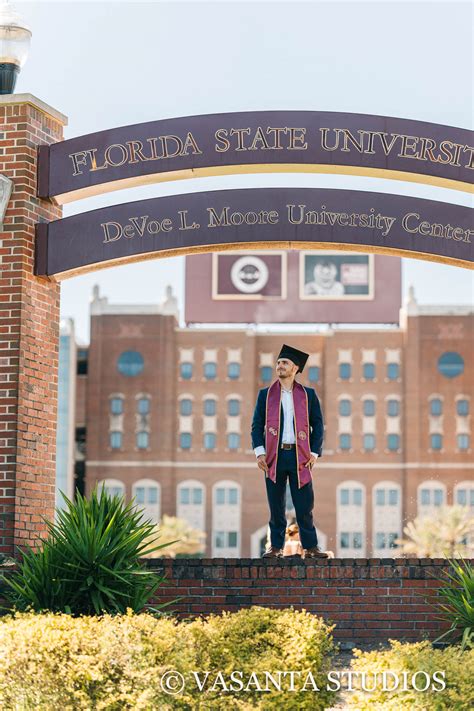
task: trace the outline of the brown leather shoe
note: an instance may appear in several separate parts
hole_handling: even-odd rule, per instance
[[[282,558],[283,556],[283,549],[277,548],[278,547],[269,546],[265,551],[262,556],[262,558]]]
[[[327,558],[329,557],[328,553],[323,551],[317,546],[308,549],[304,549],[303,554],[303,558],[305,559],[316,558]]]

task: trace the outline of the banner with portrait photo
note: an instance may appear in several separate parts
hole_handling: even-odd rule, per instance
[[[300,300],[372,300],[374,296],[374,255],[343,251],[301,251],[300,256],[300,267],[299,271],[300,281]]]

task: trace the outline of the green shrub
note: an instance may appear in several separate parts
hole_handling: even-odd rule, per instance
[[[140,611],[164,579],[153,571],[149,571],[139,559],[150,546],[149,536],[154,529],[154,524],[145,521],[132,502],[126,504],[121,496],[110,496],[103,488],[99,495],[95,489],[88,500],[79,494],[74,502],[65,497],[66,509],[57,511],[57,523],[47,522],[49,536],[36,548],[29,547],[24,550],[17,571],[5,579],[7,599],[17,610],[56,611],[78,614],[123,613],[129,608]]]
[[[124,709],[163,711],[170,709],[206,710],[259,709],[291,710],[328,708],[335,697],[334,692],[325,691],[326,675],[334,648],[330,628],[318,618],[305,612],[271,610],[257,607],[235,613],[227,613],[189,622],[181,622],[165,617],[157,618],[150,614],[78,617],[60,614],[17,613],[0,619],[0,708],[5,711],[48,711],[86,709],[117,711]],[[226,676],[233,670],[242,671],[244,680],[254,671],[261,678],[262,672],[301,671],[303,678],[311,670],[321,692],[259,691],[224,692],[221,688],[211,689],[219,672]],[[175,695],[166,694],[161,687],[162,676],[171,669],[179,672],[185,678],[185,690]],[[191,672],[197,672],[203,683],[208,672],[206,690],[200,691]]]
[[[445,573],[445,577],[440,579],[441,585],[438,591],[442,601],[434,603],[441,612],[441,619],[446,620],[451,624],[450,629],[439,637],[437,641],[448,636],[454,641],[460,641],[463,649],[474,644],[474,569],[468,561],[453,559],[450,563],[451,569]]]
[[[363,652],[354,650],[356,656],[351,665],[352,671],[367,672],[366,688],[372,688],[374,674],[386,671],[394,672],[400,680],[400,685],[403,689],[403,679],[402,672],[408,672],[407,681],[408,690],[382,691],[380,676],[377,683],[378,690],[371,692],[364,692],[361,688],[360,678],[355,677],[353,686],[359,690],[345,693],[346,708],[362,711],[373,709],[387,711],[411,710],[430,711],[442,711],[446,709],[453,711],[467,711],[472,708],[474,693],[473,668],[474,670],[474,650],[463,651],[458,647],[450,647],[443,649],[435,649],[429,641],[406,644],[391,639],[391,649],[384,651]],[[428,674],[431,680],[430,687],[425,691],[413,688],[412,675],[419,670]],[[435,691],[441,687],[433,678],[433,673],[443,671],[446,689]],[[426,685],[426,679],[418,678],[413,685],[421,689]]]

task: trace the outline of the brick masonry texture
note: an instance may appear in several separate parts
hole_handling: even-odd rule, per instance
[[[149,606],[182,598],[165,609],[181,619],[203,616],[224,611],[234,612],[240,609],[253,606],[304,609],[336,625],[332,634],[342,647],[364,646],[392,639],[406,641],[435,640],[449,625],[437,619],[438,613],[432,606],[437,597],[440,582],[449,566],[444,559],[338,559],[320,560],[284,559],[277,562],[263,559],[156,559],[149,562],[149,567],[166,576],[167,583],[159,588]],[[0,577],[0,606],[4,604],[2,597],[2,582]],[[4,571],[6,576],[12,572],[11,568]]]
[[[151,562],[151,567],[166,575],[167,584],[159,589],[153,603],[182,599],[168,608],[182,618],[231,611],[256,605],[274,608],[287,608],[304,609],[336,624],[334,638],[344,644],[366,644],[385,640],[389,638],[411,641],[437,638],[447,625],[436,619],[437,613],[431,605],[437,594],[439,582],[448,566],[444,559],[337,559],[319,560],[285,559],[277,561],[258,559],[158,559]]]
[[[12,103],[0,103],[0,172],[14,182],[0,236],[0,552],[12,554],[16,547],[45,534],[42,515],[52,518],[55,492],[55,468],[60,289],[59,284],[33,276],[35,223],[61,218],[62,209],[51,200],[41,200],[36,197],[37,146],[41,144],[50,144],[63,139],[63,124],[33,102],[23,101],[15,103],[12,95]]]

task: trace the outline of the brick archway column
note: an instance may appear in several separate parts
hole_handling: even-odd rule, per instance
[[[41,516],[52,517],[54,512],[55,490],[55,468],[60,284],[33,276],[35,224],[40,221],[48,221],[62,217],[62,209],[52,201],[37,198],[37,145],[54,143],[62,140],[67,118],[30,94],[0,96],[0,173],[13,181],[13,189],[0,230],[0,529],[0,552],[13,554],[17,546],[33,540],[38,534],[44,535],[45,529]]]

